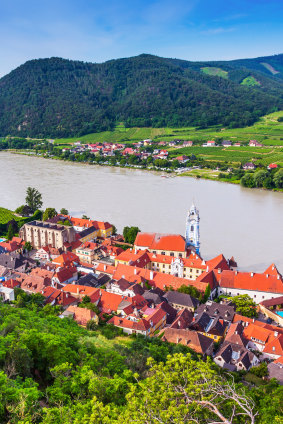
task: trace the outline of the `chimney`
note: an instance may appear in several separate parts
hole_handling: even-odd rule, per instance
[[[222,273],[221,272],[221,269],[219,267],[218,269],[218,274]]]
[[[275,331],[274,333],[274,337],[278,337],[278,333],[279,335],[278,331]]]
[[[154,275],[152,270],[151,272],[150,270],[150,280],[153,280]]]
[[[134,273],[136,276],[137,273],[136,266],[134,269]]]
[[[181,321],[179,320],[178,320],[178,325],[179,329],[181,325]]]
[[[255,322],[255,318],[253,318],[252,322],[254,323]]]
[[[106,271],[106,265],[104,265],[104,271]]]
[[[238,273],[237,269],[235,272],[235,275],[239,274]]]
[[[252,271],[250,275],[251,275],[252,278],[254,275],[254,273]]]
[[[270,275],[266,274],[266,278],[270,277],[268,276]]]
[[[279,280],[280,279],[280,275],[278,273],[277,275],[277,279]]]
[[[79,287],[77,287],[77,295],[79,295]]]
[[[209,266],[207,266],[206,271],[207,273],[209,270]]]
[[[238,333],[237,329],[235,332],[236,336]]]

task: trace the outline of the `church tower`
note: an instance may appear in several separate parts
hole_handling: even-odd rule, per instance
[[[186,223],[186,236],[185,234],[186,242],[186,246],[190,248],[191,247],[193,247],[197,254],[199,254],[200,248],[200,242],[199,225],[200,219],[199,215],[199,211],[197,209],[193,203],[188,213]]]

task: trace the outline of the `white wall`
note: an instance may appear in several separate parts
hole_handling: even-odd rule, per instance
[[[220,287],[218,289],[218,293],[219,295],[224,294],[230,296],[244,295],[248,295],[253,299],[255,303],[259,303],[265,300],[279,297],[283,295],[283,293],[273,293],[260,291],[246,290],[234,288],[230,288]]]

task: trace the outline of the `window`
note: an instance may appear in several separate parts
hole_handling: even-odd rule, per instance
[[[191,225],[190,231],[194,231],[194,227],[195,226]]]
[[[161,251],[161,255],[165,255],[165,254],[164,250],[162,253]]]
[[[174,258],[174,253],[172,252],[170,252],[170,256],[173,256]]]
[[[182,258],[182,254],[180,252],[179,254],[179,258]]]

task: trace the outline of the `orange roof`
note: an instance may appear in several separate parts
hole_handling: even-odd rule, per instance
[[[96,272],[103,273],[110,275],[113,275],[116,269],[115,266],[111,265],[107,265],[102,263],[99,263],[97,267],[95,269]]]
[[[226,270],[230,270],[229,265],[228,267],[227,261],[223,255],[224,254],[221,254],[216,257],[210,260],[206,261],[207,267],[208,265],[209,270],[216,269]]]
[[[145,331],[149,329],[150,328],[150,324],[147,320],[143,319],[136,321],[125,318],[114,316],[107,322],[109,323],[122,328],[131,329],[135,331]]]
[[[281,356],[275,360],[274,363],[279,363],[283,365],[283,356]]]
[[[283,293],[283,282],[281,278],[277,276],[273,275],[256,273],[240,272],[227,270],[222,271],[219,283],[221,287],[230,288],[235,288],[247,290],[261,291],[265,292],[276,293]]]
[[[273,262],[264,272],[264,274],[272,275],[282,277],[275,264]]]
[[[138,247],[147,247],[152,250],[157,250],[178,251],[182,251],[182,252],[186,251],[186,243],[184,238],[180,235],[171,234],[149,233],[141,233],[140,231],[137,235],[134,245]]]
[[[107,312],[117,311],[118,307],[123,299],[123,296],[105,291],[106,290],[100,289],[101,295],[98,306],[103,309],[102,310],[102,311]]]
[[[75,306],[70,305],[66,310],[66,311],[74,313],[74,318],[76,322],[78,322],[79,325],[86,326],[89,320],[93,319],[96,315],[94,311],[91,310],[86,308],[82,308]]]
[[[79,257],[73,253],[71,252],[67,252],[63,253],[54,259],[53,260],[52,262],[61,266],[69,265],[73,262],[75,262],[79,263]]]
[[[189,286],[187,285],[193,286],[202,292],[204,292],[207,286],[207,283],[190,280],[183,278],[176,277],[172,275],[154,271],[150,271],[150,270],[122,264],[119,264],[114,272],[113,277],[115,280],[119,280],[120,278],[124,278],[128,281],[134,282],[138,282],[138,277],[151,282],[153,286],[158,287],[163,290],[166,286],[171,287],[176,290],[183,285]]]
[[[283,354],[283,336],[281,333],[278,337],[274,338],[272,338],[270,337],[271,340],[266,344],[264,349],[263,352],[275,355],[279,355],[282,356]]]
[[[67,292],[76,295],[80,298],[85,297],[83,296],[88,296],[91,298],[92,302],[96,301],[99,297],[100,293],[98,288],[94,288],[82,285],[70,284],[68,284],[61,289],[65,292]]]

